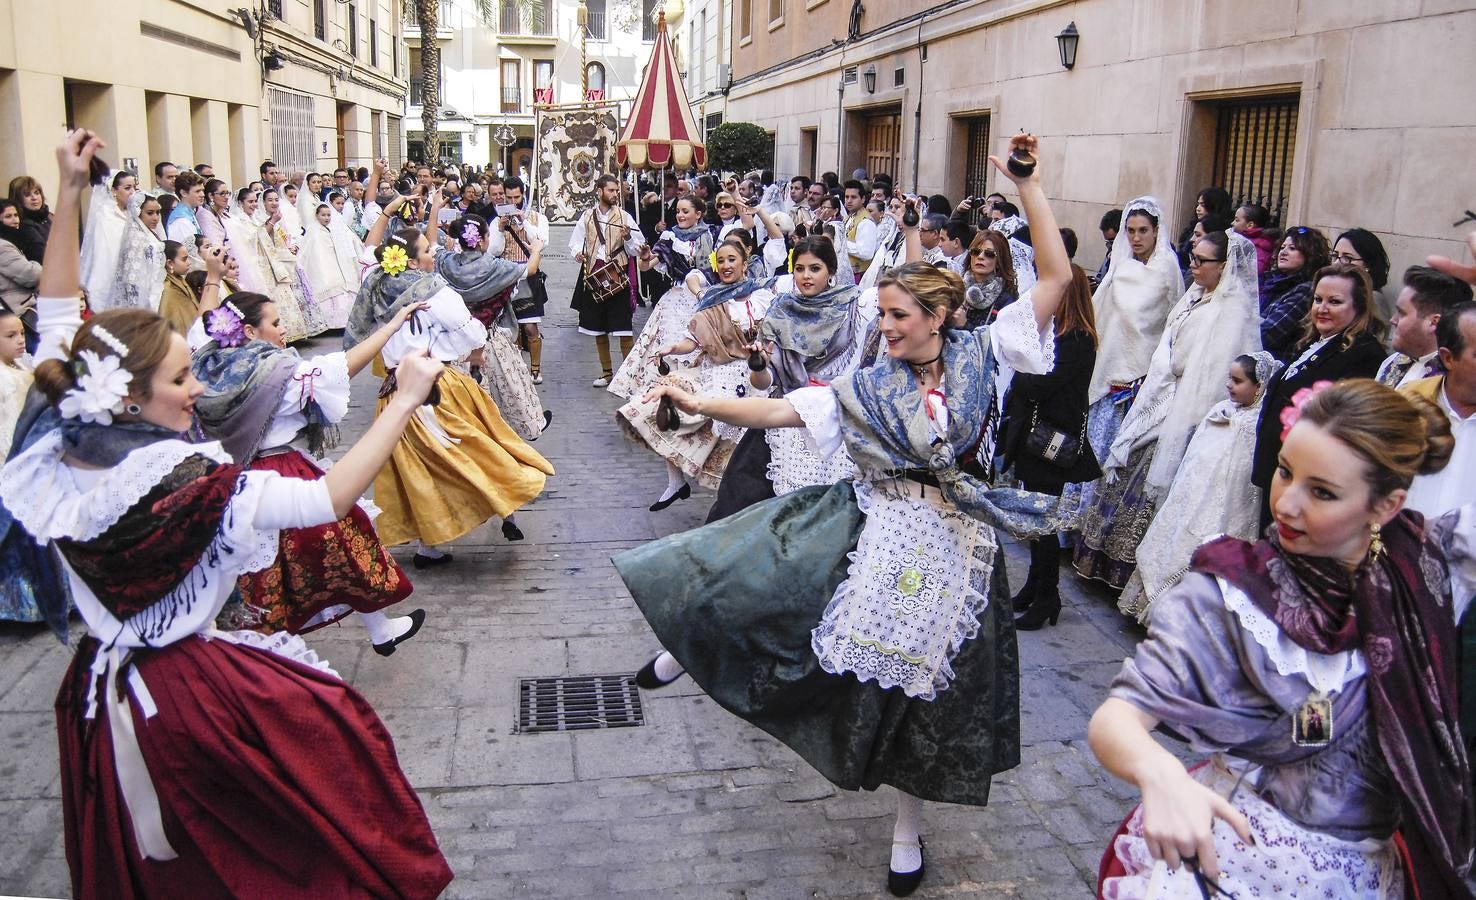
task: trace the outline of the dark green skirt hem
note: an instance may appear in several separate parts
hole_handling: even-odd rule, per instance
[[[834,485],[807,488],[759,503],[707,526],[667,537],[613,557],[616,567],[660,642],[708,695],[729,711],[779,739],[840,788],[873,790],[885,783],[926,800],[975,805],[987,804],[992,776],[1019,764],[1018,658],[1001,553],[997,557],[978,636],[966,643],[952,662],[957,677],[933,702],[912,699],[900,691],[825,672],[811,649],[811,633],[846,573],[865,521],[849,481]]]

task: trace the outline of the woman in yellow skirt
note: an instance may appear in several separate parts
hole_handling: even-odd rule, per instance
[[[375,483],[375,501],[382,511],[375,524],[384,545],[419,541],[414,561],[417,569],[449,562],[451,554],[438,546],[465,535],[495,515],[504,518],[503,534],[514,541],[523,535],[509,519],[513,512],[540,494],[554,467],[511,429],[487,394],[467,376],[448,367],[438,382],[439,400],[420,407]],[[425,303],[386,344],[380,355],[387,372],[378,407],[382,410],[395,390],[394,367],[405,354],[422,349],[448,363],[482,350],[486,340],[485,327],[470,315],[463,300],[434,272],[434,257],[427,238],[409,229],[383,238],[384,227],[404,198],[391,202],[367,238],[376,265],[367,273],[357,297],[343,340],[349,348],[390,319],[406,304]]]

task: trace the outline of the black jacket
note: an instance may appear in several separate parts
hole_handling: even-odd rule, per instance
[[[1048,374],[1015,373],[1005,400],[1001,450],[1007,465],[1013,463],[1017,478],[1028,484],[1072,483],[1092,481],[1101,476],[1101,469],[1089,446],[1085,445],[1073,466],[1061,467],[1029,454],[1023,447],[1034,418],[1074,437],[1083,436],[1088,404],[1088,389],[1095,364],[1096,350],[1092,337],[1084,331],[1078,330],[1055,337],[1055,366]]]
[[[21,222],[19,227],[20,239],[16,244],[26,258],[34,262],[42,262],[51,226],[51,214],[49,208],[43,205],[39,211],[30,211],[21,206],[20,211]]]
[[[1280,416],[1298,390],[1320,381],[1337,381],[1356,378],[1374,378],[1387,353],[1377,338],[1365,331],[1357,336],[1349,347],[1344,348],[1340,338],[1331,341],[1290,378],[1285,377],[1288,369],[1281,369],[1267,387],[1258,423],[1251,479],[1256,486],[1269,490],[1282,443]],[[1302,354],[1297,350],[1292,361]]]

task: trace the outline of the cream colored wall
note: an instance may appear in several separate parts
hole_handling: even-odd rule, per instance
[[[51,188],[54,147],[65,124],[65,83],[72,81],[76,122],[99,132],[110,145],[105,157],[115,164],[134,157],[145,185],[151,183],[153,163],[164,158],[184,166],[207,161],[233,186],[255,179],[258,163],[269,150],[269,117],[264,104],[260,70],[250,38],[229,11],[242,4],[219,0],[0,0],[0,127],[21,139],[0,144],[0,178],[27,171]],[[367,165],[372,150],[368,113],[373,109],[400,116],[402,99],[292,63],[271,75],[271,84],[315,96],[319,168],[337,165],[338,102],[352,103],[345,149],[351,161]],[[393,0],[358,0],[360,50],[356,60],[312,40],[311,8],[302,0],[285,0],[283,22],[275,23],[266,39],[331,68],[350,65],[361,74],[390,80],[400,27]],[[142,22],[213,44],[239,56],[234,59],[139,33]],[[347,38],[346,5],[331,2],[328,41]],[[379,66],[369,65],[368,21],[372,10],[379,33]]]
[[[1449,227],[1476,198],[1476,173],[1465,156],[1476,137],[1470,85],[1476,81],[1476,3],[1453,0],[1367,0],[1289,4],[1275,0],[1085,0],[1075,3],[1034,3],[1047,9],[950,37],[928,37],[929,57],[920,85],[915,31],[847,48],[845,63],[878,68],[878,90],[868,96],[859,84],[847,87],[846,108],[904,100],[902,181],[910,185],[915,156],[920,190],[960,196],[963,147],[951,117],[980,112],[991,113],[991,141],[998,152],[1018,127],[1042,135],[1044,184],[1059,218],[1082,238],[1077,262],[1094,266],[1103,256],[1095,225],[1103,212],[1145,192],[1163,199],[1176,234],[1192,211],[1193,195],[1209,166],[1191,128],[1192,97],[1212,97],[1284,84],[1301,93],[1300,120],[1287,222],[1335,232],[1358,224],[1379,233],[1394,260],[1394,277],[1430,252],[1465,256],[1460,230]],[[781,87],[739,86],[729,98],[730,118],[755,122],[777,132],[777,170],[789,173],[798,167],[800,128],[819,127],[818,167],[836,170],[838,51],[794,75],[773,76],[765,82],[790,80]],[[1077,65],[1069,73],[1059,65],[1054,34],[1073,19],[1082,35]],[[963,3],[953,15],[985,20],[992,10],[1029,8],[1032,3]],[[911,117],[922,93],[922,147],[914,149]],[[889,87],[897,59],[907,67],[906,88]]]

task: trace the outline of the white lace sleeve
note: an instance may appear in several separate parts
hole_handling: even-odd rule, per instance
[[[195,318],[185,337],[189,348],[192,354],[196,352],[212,340],[206,331],[203,315]]]
[[[786,263],[788,251],[784,238],[770,238],[765,241],[763,248],[763,258],[770,272],[775,272]]]
[[[80,297],[41,297],[36,300],[37,324],[39,343],[34,358],[37,364],[50,359],[64,360],[68,357],[73,338],[82,324],[80,305]]]
[[[822,458],[830,456],[842,446],[839,403],[833,391],[828,387],[803,387],[785,394],[785,398],[793,407],[804,422],[804,429],[808,442]]]
[[[462,357],[483,346],[487,339],[486,327],[472,317],[465,303],[457,293],[449,288],[443,288],[430,298],[428,313],[435,319],[441,333],[434,337],[430,348],[433,355],[443,359],[454,359]],[[411,326],[408,321],[402,329]]]
[[[281,411],[299,412],[306,408],[309,400],[315,400],[329,423],[337,423],[347,414],[350,398],[350,378],[346,353],[334,352],[313,357],[299,362],[292,376],[292,381],[284,395]]]
[[[1226,609],[1235,614],[1242,628],[1265,653],[1281,676],[1303,675],[1314,689],[1328,693],[1339,691],[1348,682],[1365,674],[1366,669],[1362,654],[1356,650],[1327,654],[1310,652],[1299,646],[1269,617],[1259,609],[1246,593],[1222,579],[1216,578],[1222,593]]]
[[[1043,330],[1037,327],[1031,294],[1027,292],[1014,302],[1007,305],[989,327],[992,348],[999,362],[1014,371],[1030,374],[1047,374],[1054,368],[1054,324],[1052,319]]]
[[[327,482],[323,479],[309,480],[283,477],[271,472],[253,471],[245,474],[249,480],[263,480],[258,501],[255,506],[252,526],[259,531],[309,527],[330,523],[337,520]]]

